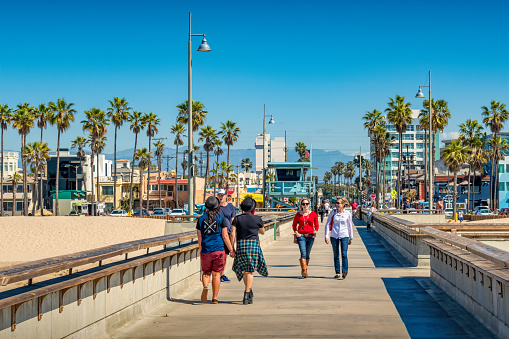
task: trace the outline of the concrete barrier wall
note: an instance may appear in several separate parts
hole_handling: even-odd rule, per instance
[[[445,223],[446,221],[445,214],[414,214],[410,213],[412,214],[395,214],[394,216],[400,219],[408,221],[416,224],[435,223]]]
[[[161,302],[169,301],[173,298],[177,298],[185,291],[200,284],[200,264],[198,248],[183,253],[155,261],[155,266],[151,263],[143,264],[131,269],[114,273],[109,279],[109,292],[107,287],[108,281],[107,277],[87,282],[82,285],[49,294],[41,301],[42,316],[39,320],[39,303],[37,298],[22,304],[15,313],[16,317],[16,328],[12,332],[11,325],[12,306],[0,310],[0,339],[23,338],[107,338],[117,329],[150,311]],[[262,248],[274,243],[274,229],[268,229],[266,234],[260,237]],[[276,234],[279,236],[291,233],[291,220],[276,226]],[[60,309],[59,297],[63,291],[63,308]],[[121,284],[120,274],[123,274],[123,284]],[[78,301],[78,289],[80,289],[80,301]],[[94,283],[97,295],[94,297]]]
[[[503,338],[509,338],[509,270],[505,267],[465,250],[460,249],[434,239],[426,241],[430,248],[431,255],[430,274],[432,281],[472,314],[498,337]]]
[[[427,237],[426,235],[419,234],[419,232],[409,227],[407,227],[390,215],[375,213],[372,219],[372,229],[378,233],[382,237],[402,255],[407,259],[415,266],[429,266],[429,248],[423,243],[423,239]],[[363,209],[362,218],[365,221],[367,216]],[[398,213],[397,218],[402,217]]]

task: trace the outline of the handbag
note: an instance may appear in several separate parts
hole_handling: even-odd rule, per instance
[[[297,237],[294,233],[294,244],[295,244],[299,243],[297,241]]]

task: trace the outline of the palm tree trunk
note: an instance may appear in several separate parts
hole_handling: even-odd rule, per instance
[[[227,164],[229,167],[229,160],[230,150],[230,146],[228,143],[227,148]],[[227,181],[227,185],[229,188],[230,183],[229,185],[229,170],[227,173],[227,178],[226,183]],[[228,188],[226,188],[226,189],[228,192]],[[265,146],[265,145],[264,143],[264,148]],[[264,160],[265,159],[261,160],[264,161]],[[265,139],[264,142],[265,143]],[[263,207],[265,207],[264,205]]]
[[[117,189],[116,191],[117,185],[117,174],[116,157],[116,153],[117,133],[117,125],[115,125],[114,147],[114,182],[113,195],[114,193],[113,202],[113,210],[117,209],[116,208],[117,194],[116,196]]]
[[[471,209],[473,212],[475,201],[475,186],[476,176],[476,172],[474,169],[473,174],[473,182],[472,199],[472,209]]]
[[[99,174],[99,151],[96,155],[97,162],[96,169],[96,190],[97,194],[96,194],[98,202],[99,202],[100,193],[99,190],[99,183],[100,179]]]
[[[60,156],[59,152],[60,142],[60,131],[59,129],[57,136],[57,156],[56,175],[56,185],[55,204],[55,216],[59,216],[59,172]]]
[[[497,211],[498,209],[498,183],[499,181],[498,176],[499,178],[498,169],[499,165],[498,162],[499,162],[497,158],[496,160],[495,167],[494,172],[495,170],[495,176],[494,181],[495,179],[493,197],[494,203],[493,212]]]
[[[16,206],[16,196],[17,186],[17,182],[15,186],[14,183],[14,181],[12,185],[13,189],[13,203],[12,212],[12,216],[15,216]]]
[[[0,172],[1,170],[0,179],[0,216],[4,216],[3,197],[3,188],[4,168],[4,137],[3,139],[4,130],[5,129],[1,128],[1,167]]]
[[[91,154],[91,180],[91,204],[91,211],[89,211],[90,215],[95,215],[95,210],[94,205],[95,201],[94,188],[94,152],[92,149]],[[94,142],[94,140],[91,141]]]
[[[402,150],[402,132],[399,132],[399,151],[398,164],[397,183],[397,209],[400,209],[401,205],[400,203],[401,195],[401,170]]]
[[[379,156],[375,157],[375,169],[376,177],[375,196],[376,194],[375,201],[375,207],[378,208],[380,193],[380,180],[381,176],[379,162]]]
[[[28,215],[28,199],[27,174],[27,158],[24,156],[22,156],[23,162],[23,215],[26,216]],[[25,149],[26,145],[26,135],[27,134],[23,135],[23,150]]]
[[[151,162],[149,158],[148,160],[148,167],[147,184],[147,188],[146,192],[147,196],[146,207],[148,213],[149,210],[149,202],[150,184],[150,172]],[[149,134],[149,155],[151,151],[151,137]]]
[[[471,194],[470,186],[471,170],[471,166],[469,165],[468,179],[468,183],[467,200],[467,211],[469,210],[470,202],[470,192]]]
[[[35,207],[37,200],[38,184],[38,180],[37,175],[38,175],[37,171],[35,171],[34,176],[35,180],[34,189],[32,195],[32,216],[35,216],[36,206]]]
[[[494,189],[493,185],[494,169],[494,158],[492,155],[491,164],[490,182],[490,206],[489,206],[493,211],[493,195]]]
[[[44,207],[43,206],[43,201],[42,197],[43,189],[43,179],[42,174],[43,176],[42,169],[40,173],[39,191],[39,206],[41,214],[41,216],[44,216],[43,211]]]
[[[175,208],[179,208],[178,197],[178,181],[177,177],[178,177],[177,173],[178,169],[178,148],[179,146],[177,141],[176,149],[176,153],[175,160],[176,158],[175,175],[175,185],[174,189],[175,193]]]
[[[454,182],[453,203],[453,215],[454,219],[456,217],[457,207],[456,203],[457,201],[457,171],[455,171],[454,174]]]
[[[207,187],[209,175],[209,151],[205,152],[207,153],[206,170],[205,179],[204,196],[204,201],[205,203],[205,198]]]
[[[140,214],[140,218],[144,216],[142,211],[143,209],[142,191],[143,185],[143,169],[140,165],[139,167],[140,175],[139,192],[139,196]],[[148,213],[148,210],[147,211]]]
[[[382,180],[382,200],[383,201],[382,206],[385,206],[385,200],[386,182],[386,177],[385,173],[386,163],[386,158],[385,156],[383,160],[383,164],[382,173],[383,173]],[[391,174],[392,176],[392,173]]]
[[[161,169],[161,156],[158,156],[158,184],[159,202],[159,207],[162,208],[161,190],[161,175],[160,177]]]
[[[129,204],[129,214],[132,210],[133,194],[133,186],[134,172],[134,168],[135,156],[137,144],[137,132],[135,135],[135,141],[133,155],[133,160],[131,164],[131,172],[130,185]]]

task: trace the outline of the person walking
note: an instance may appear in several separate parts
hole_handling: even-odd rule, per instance
[[[458,220],[461,222],[459,223],[463,222],[464,218],[464,214],[463,210],[459,210],[458,215]]]
[[[326,216],[328,216],[330,208],[330,205],[328,200],[325,200],[325,205],[324,203]]]
[[[253,304],[253,292],[252,288],[255,270],[262,276],[268,276],[268,271],[262,251],[260,247],[258,234],[265,234],[264,224],[260,216],[254,214],[256,206],[256,202],[252,198],[248,197],[242,201],[241,206],[243,213],[235,217],[232,224],[232,232],[230,236],[231,243],[235,243],[236,238],[236,254],[232,269],[235,273],[239,281],[243,280],[245,287],[243,300],[243,304]]]
[[[409,210],[411,209],[410,203],[408,198],[405,198],[404,200],[403,209],[403,213],[408,214],[409,214]]]
[[[325,204],[326,200],[322,200],[322,201],[318,209],[318,213],[320,214],[321,221],[323,224],[323,221],[326,209]]]
[[[220,214],[220,205],[219,200],[215,197],[211,196],[206,199],[205,206],[205,213],[198,219],[196,227],[201,260],[202,278],[203,288],[201,296],[201,300],[203,303],[207,302],[208,296],[208,286],[212,275],[212,304],[218,304],[218,296],[220,284],[220,278],[221,274],[224,270],[226,259],[225,247],[230,251],[230,255],[234,257],[235,252],[230,242],[227,231],[228,223],[225,217]]]
[[[355,201],[353,201],[352,205],[351,203],[352,212],[353,216],[357,217],[357,215],[358,203]]]
[[[351,245],[353,237],[353,225],[351,213],[344,208],[349,206],[348,200],[345,198],[340,198],[336,203],[336,208],[331,212],[329,218],[328,216],[325,232],[325,243],[329,245],[329,236],[330,238],[330,242],[332,246],[334,257],[335,278],[340,278],[340,274],[342,273],[342,278],[345,279],[348,273],[348,260],[347,256],[348,246]],[[341,249],[341,265],[339,259],[340,251]]]
[[[372,204],[368,212],[367,217],[367,231],[371,231],[371,227],[372,223],[373,213],[376,212],[376,207],[373,205]]]
[[[236,211],[234,205],[228,202],[228,197],[229,197],[224,189],[218,189],[217,193],[217,197],[220,202],[220,210],[221,214],[226,218],[228,222],[228,226],[227,230],[229,235],[231,234],[231,224],[233,220],[236,215]],[[220,280],[222,282],[230,282],[230,279],[225,275],[223,270]],[[229,254],[228,250],[225,246],[225,251],[227,255]],[[226,268],[226,261],[225,266]]]
[[[317,232],[319,228],[318,217],[314,211],[310,211],[310,200],[306,198],[303,198],[300,203],[300,209],[295,215],[292,226],[300,252],[300,258],[301,274],[303,278],[307,278],[308,274],[307,270],[310,259],[310,254]]]

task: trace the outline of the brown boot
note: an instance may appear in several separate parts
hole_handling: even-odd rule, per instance
[[[303,278],[307,278],[308,274],[307,276],[307,268],[306,259],[300,259],[301,270],[301,274]]]

